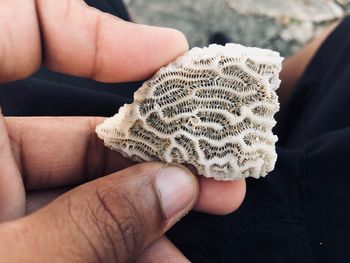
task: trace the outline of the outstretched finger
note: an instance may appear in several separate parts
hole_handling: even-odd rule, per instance
[[[146,79],[162,66],[166,64],[188,49],[187,41],[183,34],[176,30],[135,24],[127,22],[89,6],[82,0],[6,0],[1,2],[0,17],[0,82],[6,82],[24,78],[35,72],[42,63],[53,70],[72,75],[86,77],[105,82],[119,82]]]
[[[53,0],[39,0],[38,5],[38,12],[44,46],[44,62],[50,69],[64,73],[90,78],[105,82],[120,82],[146,79],[162,66],[166,64],[188,49],[187,41],[183,34],[176,30],[135,24],[127,22],[88,6],[82,0],[63,0],[59,1]]]

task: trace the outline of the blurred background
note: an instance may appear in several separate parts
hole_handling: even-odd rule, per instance
[[[186,35],[191,47],[196,46],[205,46],[212,41],[228,41],[250,46],[254,46],[273,49],[279,51],[284,56],[288,56],[296,51],[311,39],[316,34],[335,20],[348,14],[350,10],[350,0],[124,0],[134,21],[139,23],[177,28]]]

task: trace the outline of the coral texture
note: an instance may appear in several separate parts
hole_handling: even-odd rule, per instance
[[[162,68],[134,94],[134,103],[122,106],[116,115],[108,119],[96,128],[97,135],[103,140],[106,146],[136,161],[154,161],[173,162],[193,165],[201,175],[219,180],[232,180],[244,178],[249,176],[257,178],[265,175],[274,168],[276,160],[275,143],[278,137],[272,134],[272,128],[276,123],[273,117],[279,108],[278,98],[275,91],[280,85],[279,75],[282,59],[277,52],[262,49],[245,47],[237,44],[227,44],[226,46],[214,45],[202,49],[194,48],[168,65]]]

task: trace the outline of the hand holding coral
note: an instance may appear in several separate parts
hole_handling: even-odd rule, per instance
[[[120,170],[132,165],[119,155],[106,149],[96,136],[94,129],[104,118],[4,118],[0,115],[0,221],[5,222],[0,225],[0,257],[3,262],[33,262],[76,261],[86,262],[99,261],[126,262],[142,254],[142,258],[153,257],[170,258],[178,262],[186,261],[181,254],[162,234],[191,208],[210,213],[224,214],[234,211],[244,199],[245,181],[222,183],[202,178],[198,181],[184,170],[175,167],[168,173],[163,164],[151,163]],[[2,63],[0,69],[0,82],[7,82],[23,78],[33,73],[42,63],[54,70],[73,75],[87,77],[106,82],[113,82],[143,79],[182,53],[187,49],[187,43],[182,34],[174,30],[135,25],[88,7],[83,1],[53,0],[37,1],[19,0],[2,2],[0,13],[0,27],[7,29],[0,31],[0,55]],[[27,215],[26,207],[32,207],[35,202],[46,198],[40,191],[73,185],[78,187],[68,192],[37,212]],[[176,191],[168,183],[176,174],[176,183],[182,187],[182,191]],[[34,190],[39,199],[32,199],[25,194]],[[111,175],[91,182],[85,182],[106,175]]]

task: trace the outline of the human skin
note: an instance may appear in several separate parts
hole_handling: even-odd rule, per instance
[[[210,179],[195,176],[183,167],[158,163],[146,163],[135,165],[114,152],[107,149],[94,133],[95,126],[104,120],[100,117],[89,117],[5,118],[0,114],[0,223],[0,257],[2,262],[128,262],[136,259],[140,262],[188,262],[185,258],[163,234],[191,209],[214,214],[225,214],[235,211],[243,200],[245,192],[245,181],[217,182]],[[105,82],[121,82],[145,79],[189,48],[184,35],[175,30],[132,24],[92,8],[80,0],[3,0],[0,6],[0,82],[4,83],[24,78],[30,75],[43,65],[55,71]]]

